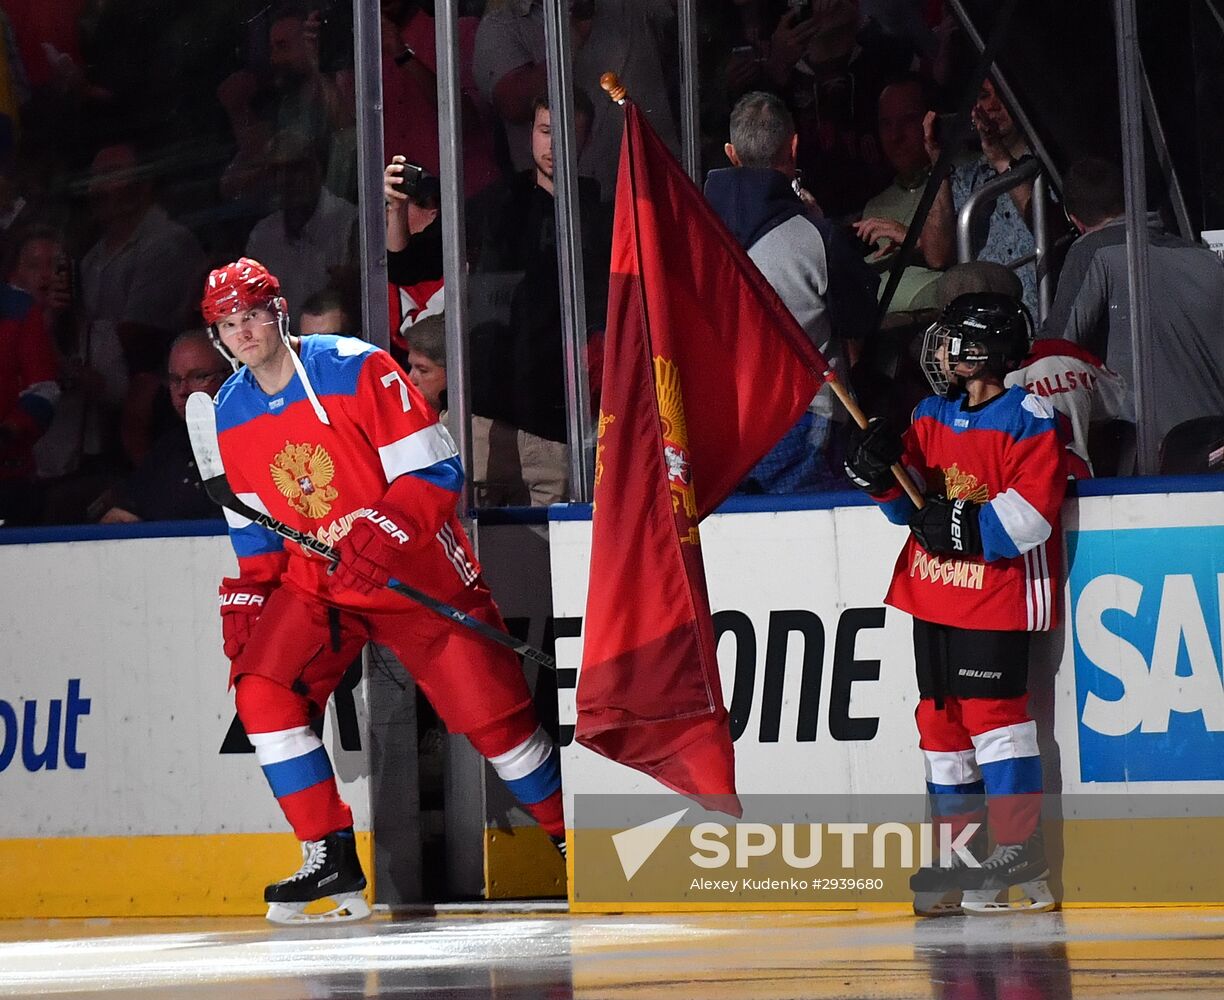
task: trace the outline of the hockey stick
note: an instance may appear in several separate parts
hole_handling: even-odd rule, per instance
[[[187,425],[193,451],[204,488],[213,502],[263,527],[336,565],[340,561],[336,550],[322,541],[244,503],[233,491],[226,477],[217,440],[215,407],[212,399],[204,392],[196,392],[189,397],[186,408]],[[556,670],[556,659],[525,642],[425,593],[395,579],[389,579],[387,587],[489,640],[505,647],[551,670]]]

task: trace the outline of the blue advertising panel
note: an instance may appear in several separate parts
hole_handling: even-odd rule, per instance
[[[1070,607],[1069,622],[1073,635],[1081,781],[1090,782],[1145,782],[1224,779],[1224,686],[1221,681],[1221,612],[1224,590],[1224,526],[1068,531]]]

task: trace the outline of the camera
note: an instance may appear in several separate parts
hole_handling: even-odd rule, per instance
[[[436,205],[440,199],[440,183],[439,178],[427,172],[424,167],[410,162],[403,163],[401,190],[413,201],[420,205]]]

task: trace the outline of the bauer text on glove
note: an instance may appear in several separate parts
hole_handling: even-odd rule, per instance
[[[980,556],[983,551],[979,521],[980,505],[965,499],[951,500],[941,496],[927,497],[926,505],[912,514],[909,520],[909,526],[918,543],[930,553],[960,556]]]
[[[367,508],[359,512],[348,533],[335,547],[339,560],[332,571],[336,584],[366,595],[386,586],[391,577],[395,576],[413,542],[406,516],[392,508],[382,509]]]
[[[237,578],[223,578],[219,590],[219,600],[225,656],[231,660],[237,659],[251,637],[255,624],[265,607],[271,588],[259,585],[247,584]]]

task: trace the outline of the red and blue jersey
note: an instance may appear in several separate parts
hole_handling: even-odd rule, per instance
[[[886,602],[914,616],[935,623],[974,629],[1043,631],[1056,625],[1062,552],[1058,518],[1067,479],[1064,446],[1050,402],[1015,386],[985,403],[970,409],[963,398],[955,401],[932,395],[919,404],[905,438],[903,462],[924,494],[978,502],[983,556],[970,558],[931,555],[910,535],[898,559]],[[898,487],[877,498],[891,522],[906,524],[915,507]]]
[[[456,514],[464,473],[452,438],[406,374],[386,352],[355,338],[318,334],[300,339],[300,361],[329,421],[322,423],[297,374],[280,393],[266,395],[246,368],[230,377],[216,396],[219,447],[230,486],[243,502],[333,546],[363,510],[384,505],[402,515],[410,538],[403,578],[439,599],[446,599],[476,582],[480,569]],[[257,524],[227,511],[230,535],[245,583],[287,583],[328,603],[356,610],[401,609],[405,599],[387,590],[364,596],[335,585],[325,562]]]

